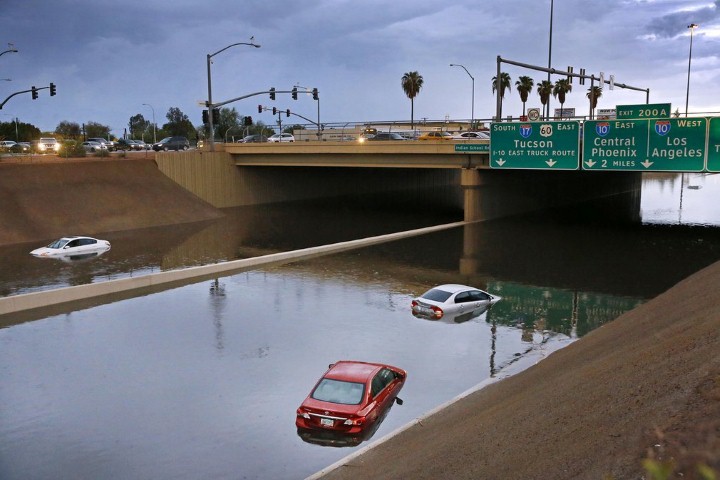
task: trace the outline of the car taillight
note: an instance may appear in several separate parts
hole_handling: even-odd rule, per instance
[[[444,314],[443,310],[440,308],[436,306],[431,306],[432,311],[434,312],[434,316],[438,319],[442,318],[442,317]]]
[[[413,300],[411,304],[411,308],[412,306],[413,308],[417,306],[418,304],[419,303],[415,300]]]
[[[308,420],[310,419],[310,414],[302,409],[298,409],[296,413],[298,417],[299,416],[302,417]]]
[[[366,417],[359,417],[361,418],[349,419],[345,420],[344,425],[353,426],[359,426],[363,425],[365,418]]]

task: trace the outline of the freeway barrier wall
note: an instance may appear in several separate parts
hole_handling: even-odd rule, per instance
[[[115,301],[204,280],[228,276],[247,270],[292,262],[411,237],[461,226],[464,222],[453,223],[344,242],[292,251],[272,254],[252,258],[150,274],[137,277],[117,279],[98,283],[67,287],[48,291],[35,292],[0,298],[0,326],[8,324],[18,323],[17,313],[41,309],[49,312],[56,312]],[[57,306],[60,310],[52,309]]]

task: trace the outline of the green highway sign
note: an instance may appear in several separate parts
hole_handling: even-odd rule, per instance
[[[720,117],[714,117],[709,119],[708,137],[707,156],[706,169],[710,172],[720,172]]]
[[[454,149],[455,152],[464,152],[471,153],[469,152],[485,153],[489,152],[490,148],[489,144],[455,144]]]
[[[671,103],[664,103],[660,104],[649,104],[627,105],[616,105],[616,117],[618,120],[623,119],[641,119],[664,118],[669,118],[671,113]]]
[[[582,169],[587,170],[635,170],[641,168],[640,164],[647,151],[647,144],[648,120],[619,121],[614,120],[585,121],[583,131],[583,156]]]
[[[679,171],[686,172],[702,171],[705,165],[707,120],[702,118],[649,119],[586,121],[584,125],[583,138],[583,156],[582,169],[587,170]]]
[[[580,125],[578,121],[550,121],[546,122],[500,122],[491,124],[490,161],[490,168],[509,169],[534,169],[577,170],[579,166],[579,156],[580,152],[579,139]]]

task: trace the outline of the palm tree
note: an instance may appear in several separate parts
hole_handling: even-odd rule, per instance
[[[593,114],[597,106],[598,100],[602,95],[602,88],[599,86],[592,86],[588,91],[586,95],[590,102],[591,114],[591,119],[593,116]]]
[[[528,97],[529,93],[531,92],[534,85],[534,80],[527,76],[520,76],[515,84],[520,97],[523,104],[523,116],[525,116],[526,110],[526,104]]]
[[[556,82],[553,88],[553,96],[557,98],[561,105],[560,117],[563,118],[563,106],[566,98],[566,94],[572,90],[572,85],[568,79],[564,78],[556,81]]]
[[[414,129],[414,99],[419,93],[423,85],[423,77],[416,71],[412,71],[404,74],[401,80],[401,84],[404,92],[411,101],[411,129]]]
[[[537,84],[537,92],[540,97],[541,104],[543,104],[543,110],[548,103],[549,98],[552,93],[553,89],[553,84],[548,80],[543,80],[541,83]],[[549,119],[549,111],[547,117]]]
[[[500,121],[501,116],[502,112],[502,99],[504,99],[504,95],[505,91],[511,89],[511,78],[508,73],[504,72],[500,72],[500,81],[498,82],[497,76],[493,77],[492,82],[492,92],[494,93],[499,90],[501,99],[500,110],[498,113],[497,121]]]

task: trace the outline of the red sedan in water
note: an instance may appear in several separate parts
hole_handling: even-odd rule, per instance
[[[404,385],[407,374],[404,370],[389,365],[355,361],[338,361],[330,366],[308,396],[297,410],[296,423],[297,429],[314,430],[327,430],[350,435],[361,434],[373,426],[395,402],[402,405],[402,400],[396,397]]]

